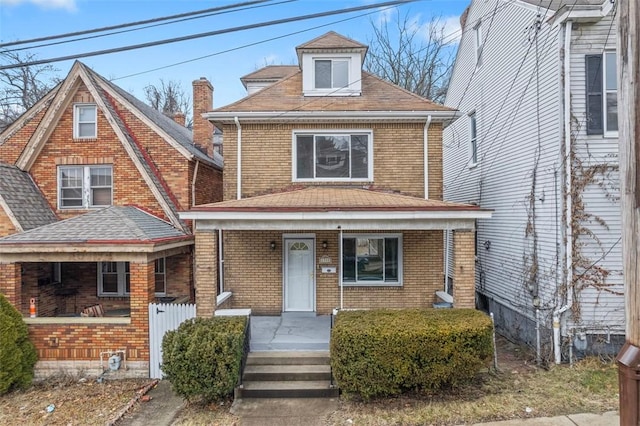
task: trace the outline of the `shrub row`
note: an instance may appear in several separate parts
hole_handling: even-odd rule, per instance
[[[338,314],[332,332],[330,345],[332,370],[338,385],[343,392],[360,394],[364,399],[379,396],[396,395],[408,390],[433,390],[448,386],[455,386],[471,380],[483,368],[489,365],[493,352],[491,319],[482,312],[470,309],[428,309],[424,310],[395,310],[343,311]]]
[[[241,367],[245,329],[247,321],[246,317],[215,317],[211,318],[197,318],[183,322],[178,329],[165,334],[162,345],[163,353],[163,360],[162,369],[166,379],[170,381],[175,392],[187,400],[199,399],[206,402],[218,400],[231,394],[238,380]]]

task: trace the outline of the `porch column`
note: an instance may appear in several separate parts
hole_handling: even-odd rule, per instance
[[[144,329],[144,335],[148,337],[148,309],[148,305],[155,300],[155,260],[145,262],[130,262],[130,296],[131,324],[138,330],[142,332]]]
[[[207,230],[205,231],[197,230],[195,234],[195,283],[196,305],[196,317],[210,317],[214,315],[216,307],[217,293],[218,255],[218,247],[217,234],[216,230]]]
[[[21,263],[0,263],[0,291],[7,299],[18,311],[23,312],[22,305],[22,290]]]
[[[454,239],[454,308],[475,308],[475,263],[474,232],[466,230],[457,230],[453,232]]]

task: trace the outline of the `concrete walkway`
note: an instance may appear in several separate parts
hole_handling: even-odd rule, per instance
[[[617,426],[620,422],[619,416],[617,412],[607,412],[603,414],[578,414],[562,416],[537,418],[512,420],[475,424],[474,426],[559,426]]]
[[[151,424],[155,426],[170,426],[184,405],[184,401],[172,391],[170,383],[166,380],[162,380],[146,394],[151,398],[148,402],[140,401],[131,413],[127,413],[121,420],[117,422],[118,426],[147,426]]]
[[[239,417],[239,426],[264,426],[268,425],[289,426],[325,426],[329,416],[337,410],[339,406],[337,398],[300,398],[296,399],[239,399],[233,402],[231,413]]]

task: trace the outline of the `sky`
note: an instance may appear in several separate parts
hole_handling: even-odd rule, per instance
[[[393,21],[395,15],[406,16],[419,23],[426,23],[434,16],[439,17],[445,25],[445,32],[455,38],[460,36],[459,16],[471,0],[421,0],[387,9],[380,8],[306,20],[297,20],[277,25],[210,36],[192,40],[79,59],[98,73],[144,101],[144,86],[160,83],[160,79],[178,82],[187,93],[191,94],[191,81],[205,76],[214,85],[214,107],[221,107],[244,97],[247,93],[240,81],[241,77],[267,65],[285,65],[298,64],[294,48],[331,30],[368,45],[373,33],[372,25]],[[240,3],[245,0],[0,0],[0,44],[92,29]],[[346,8],[380,3],[385,0],[272,0],[266,3],[244,6],[244,10],[226,11],[207,17],[106,36],[47,46],[40,45],[69,39],[12,46],[3,49],[24,49],[20,53],[36,55],[38,59],[47,59],[220,30],[241,26]],[[64,77],[71,68],[73,60],[52,63],[59,77]],[[88,34],[76,38],[98,35]]]

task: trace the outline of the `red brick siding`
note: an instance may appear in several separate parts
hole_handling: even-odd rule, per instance
[[[10,164],[14,164],[23,151],[25,146],[35,131],[46,112],[46,108],[38,113],[13,135],[5,141],[0,140],[0,161]]]
[[[17,230],[9,217],[4,210],[5,209],[0,208],[0,238],[17,232]]]

